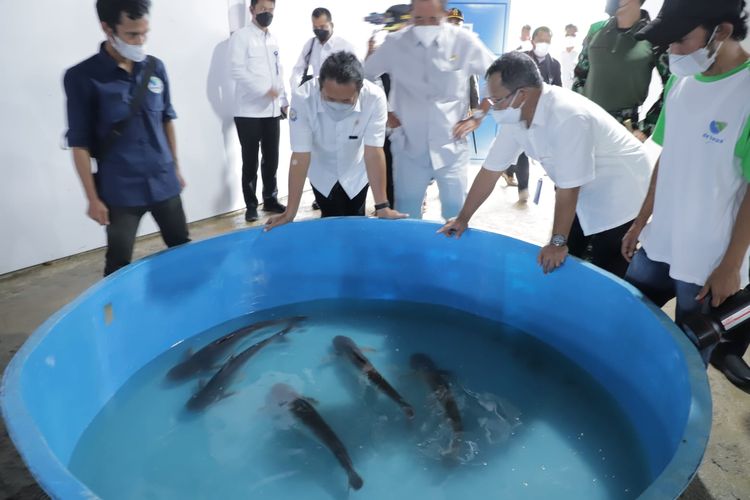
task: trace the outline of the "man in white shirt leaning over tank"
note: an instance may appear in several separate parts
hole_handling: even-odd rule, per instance
[[[626,278],[660,307],[672,298],[677,297],[676,321],[679,325],[687,314],[700,311],[703,301],[709,300],[715,308],[748,284],[748,265],[750,240],[750,56],[739,43],[747,37],[745,0],[666,0],[658,18],[637,34],[656,45],[669,46],[672,77],[665,88],[664,107],[653,136],[654,141],[664,146],[653,176],[649,193],[641,211],[623,242],[623,255],[631,261]],[[742,359],[750,338],[747,334],[741,339],[720,343],[710,360],[736,385],[750,387],[750,369]],[[636,250],[639,239],[642,247]]]
[[[538,261],[546,274],[562,265],[568,254],[583,258],[590,244],[592,252],[592,263],[619,276],[625,275],[627,263],[620,252],[622,238],[634,220],[647,191],[651,166],[641,143],[602,108],[572,91],[544,83],[535,62],[525,53],[512,52],[504,55],[489,67],[487,78],[493,117],[502,126],[457,218],[451,220],[439,231],[447,236],[459,237],[467,228],[471,217],[492,192],[503,171],[512,165],[523,150],[540,163],[557,187],[553,231],[551,242],[540,250]],[[461,135],[474,127],[465,122],[457,127],[457,134]]]
[[[319,77],[307,82],[293,93],[289,117],[292,152],[290,167],[288,208],[284,213],[270,218],[266,226],[266,231],[293,221],[298,211],[306,177],[308,176],[323,217],[348,216],[364,216],[368,181],[373,193],[378,218],[397,219],[406,217],[391,208],[386,196],[385,181],[385,157],[383,151],[387,114],[387,104],[384,91],[372,82],[365,81],[362,65],[353,53],[339,52],[330,56],[322,65]]]

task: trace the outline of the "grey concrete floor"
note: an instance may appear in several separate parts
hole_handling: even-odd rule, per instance
[[[48,317],[100,279],[103,265],[103,250],[98,250],[13,274],[0,277],[0,371],[4,368],[27,337]],[[712,432],[705,458],[697,476],[682,498],[686,500],[750,500],[750,396],[728,383],[720,373],[708,368],[714,403]],[[472,227],[501,233],[540,245],[548,240],[551,227],[553,199],[552,186],[548,179],[544,183],[540,205],[517,203],[517,189],[505,187],[502,180],[490,200],[482,207],[472,222]],[[27,471],[8,438],[4,425],[0,420],[0,499],[21,499],[46,498]],[[243,211],[191,224],[191,236],[195,241],[249,226],[244,222]],[[134,258],[140,258],[165,248],[157,235],[138,240]],[[436,188],[432,186],[428,192],[426,219],[439,220],[440,214]],[[317,217],[309,208],[312,201],[312,193],[306,193],[298,220]],[[542,171],[532,166],[532,195]],[[81,223],[88,223],[82,216]]]

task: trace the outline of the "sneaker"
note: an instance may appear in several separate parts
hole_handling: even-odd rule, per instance
[[[320,209],[319,205],[317,201],[313,201],[312,205],[312,209],[315,210],[320,210]]]
[[[280,214],[285,212],[286,208],[287,207],[280,203],[275,199],[269,199],[264,202],[263,207],[263,211],[268,212]]]
[[[246,222],[254,222],[258,221],[259,217],[258,213],[257,208],[253,207],[254,208],[249,208],[246,210],[245,217]]]
[[[502,176],[506,183],[508,187],[514,187],[518,185],[515,179],[514,178],[513,174],[509,174],[505,171],[502,175]]]
[[[519,201],[524,203],[528,201],[529,197],[529,190],[527,189],[522,189],[524,190],[519,190]]]

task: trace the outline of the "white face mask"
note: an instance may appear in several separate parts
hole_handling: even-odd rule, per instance
[[[715,48],[712,54],[709,48],[716,34],[718,26],[711,36],[706,46],[691,53],[686,55],[679,55],[669,54],[669,63],[670,71],[675,75],[679,77],[689,77],[701,74],[707,71],[714,65],[719,51],[723,42],[720,42]]]
[[[346,103],[333,102],[322,99],[325,108],[328,115],[335,121],[341,121],[347,118],[354,111],[355,105]]]
[[[112,37],[112,47],[123,57],[137,63],[145,60],[147,56],[145,49],[145,45],[131,45],[126,43],[114,34]]]
[[[422,44],[426,47],[430,46],[437,38],[439,34],[441,29],[441,25],[431,25],[429,26],[414,26],[413,29],[415,35]]]
[[[534,53],[537,57],[542,58],[546,57],[548,55],[550,48],[550,44],[548,43],[537,43],[536,45],[535,43]]]
[[[515,124],[520,122],[522,118],[522,109],[525,103],[525,101],[517,108],[513,108],[512,105],[515,100],[518,90],[507,108],[502,110],[491,110],[492,115],[497,124]]]
[[[576,44],[576,37],[570,36],[566,36],[565,39],[565,48],[574,48]]]

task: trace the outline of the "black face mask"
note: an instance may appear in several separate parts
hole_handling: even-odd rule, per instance
[[[256,15],[256,20],[259,25],[264,28],[268,27],[272,22],[273,18],[273,14],[268,12],[264,12]]]
[[[322,43],[324,43],[330,36],[331,32],[328,30],[318,29],[314,29],[313,31],[317,39]]]

